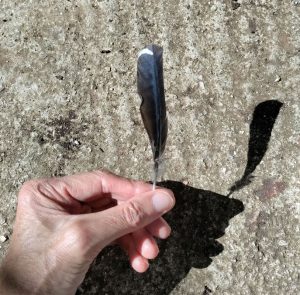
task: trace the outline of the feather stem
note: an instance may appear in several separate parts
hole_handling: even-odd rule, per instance
[[[159,168],[159,160],[155,160],[154,163],[154,172],[153,181],[153,185],[152,189],[154,190],[156,189],[156,185],[158,176]]]

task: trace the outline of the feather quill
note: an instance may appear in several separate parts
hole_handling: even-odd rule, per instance
[[[145,129],[149,137],[153,154],[154,166],[153,189],[155,189],[156,184],[159,172],[159,168],[165,148],[167,136],[168,128],[165,99],[164,90],[163,67],[163,48],[156,45],[148,45],[145,49],[141,50],[138,56],[137,75],[137,83],[138,93],[142,100],[140,110]]]

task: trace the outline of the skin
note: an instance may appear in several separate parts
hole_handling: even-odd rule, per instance
[[[172,208],[175,203],[173,192],[166,189],[157,189],[152,192],[152,185],[142,182],[129,180],[104,171],[95,171],[76,175],[56,178],[32,180],[24,184],[19,192],[16,218],[13,233],[8,251],[0,270],[0,294],[53,294],[60,295],[75,294],[78,287],[82,282],[92,262],[103,248],[110,244],[115,243],[119,244],[129,256],[130,263],[134,270],[141,272],[146,271],[149,265],[147,259],[154,259],[159,252],[155,237],[166,239],[171,231],[168,225],[161,216]]]

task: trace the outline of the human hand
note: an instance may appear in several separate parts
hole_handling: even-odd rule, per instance
[[[104,247],[116,241],[128,254],[131,265],[137,272],[144,272],[148,267],[148,260],[156,257],[158,250],[154,237],[165,238],[170,234],[170,228],[161,216],[174,206],[174,197],[171,191],[164,189],[158,189],[152,192],[152,185],[143,182],[133,181],[113,175],[107,172],[95,171],[67,177],[32,180],[24,184],[19,192],[17,211],[13,234],[10,243],[8,251],[1,268],[0,289],[0,294],[75,294],[77,288],[82,282],[91,263]]]

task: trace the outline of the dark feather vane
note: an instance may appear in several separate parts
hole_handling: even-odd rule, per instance
[[[164,91],[163,68],[163,50],[161,47],[154,45],[150,45],[139,53],[137,71],[137,80],[138,92],[142,100],[140,108],[141,113],[144,125],[149,137],[153,154],[154,164],[154,175],[153,186],[155,187],[159,169],[159,165],[162,159],[166,143],[168,127],[167,121],[165,100]]]

